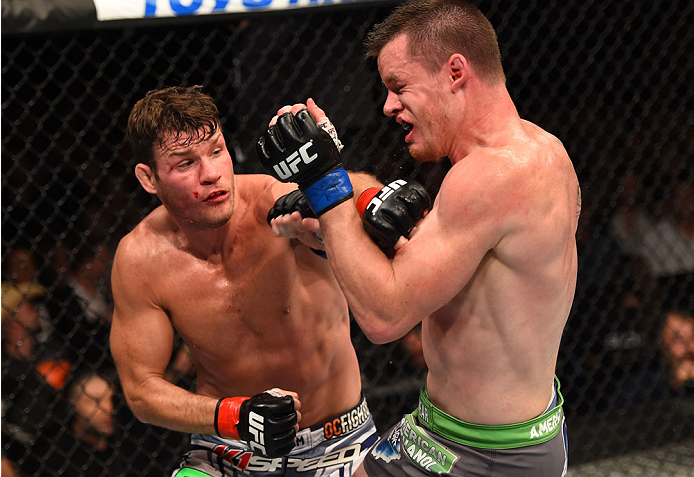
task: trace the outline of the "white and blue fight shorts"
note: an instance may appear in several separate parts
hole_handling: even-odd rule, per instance
[[[252,477],[269,476],[307,477],[347,477],[352,475],[357,469],[378,437],[376,428],[364,397],[358,405],[342,414],[306,429],[301,429],[297,434],[295,448],[286,456],[272,459],[254,455],[243,441],[225,439],[212,435],[192,434],[191,439],[191,450],[185,455],[179,468],[173,472],[172,477]]]

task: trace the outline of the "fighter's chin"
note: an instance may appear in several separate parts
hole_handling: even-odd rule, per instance
[[[435,162],[442,159],[430,150],[417,147],[413,142],[408,148],[410,156],[419,162],[423,163],[426,162]]]
[[[194,217],[188,217],[185,221],[191,225],[200,229],[213,229],[222,227],[228,223],[232,215],[232,210],[222,214],[214,215],[209,215]]]
[[[231,214],[224,214],[226,215],[211,218],[207,217],[203,220],[197,223],[202,227],[212,229],[221,227],[228,223],[231,217]]]

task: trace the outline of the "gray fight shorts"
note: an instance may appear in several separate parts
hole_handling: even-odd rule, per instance
[[[417,410],[407,415],[384,435],[369,453],[364,461],[364,467],[369,477],[417,477],[438,475],[462,477],[561,477],[566,475],[568,463],[568,445],[565,422],[562,408],[563,398],[559,390],[559,380],[555,377],[553,397],[546,411],[536,418],[522,423],[496,426],[489,426],[467,423],[445,413],[430,403],[425,387],[420,392],[420,402]]]
[[[367,405],[366,401],[363,397],[358,405],[342,414],[312,427],[300,430],[297,434],[295,447],[287,456],[273,459],[254,455],[243,441],[224,439],[214,435],[192,434],[191,439],[191,449],[184,457],[179,469],[173,472],[172,477],[208,477],[282,476],[299,477],[348,477],[359,467],[369,450],[378,439],[377,431]]]

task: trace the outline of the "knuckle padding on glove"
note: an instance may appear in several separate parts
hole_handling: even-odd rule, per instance
[[[280,140],[284,140],[289,139],[289,140],[297,142],[301,140],[302,132],[293,115],[289,112],[282,115],[278,118],[277,125],[279,129],[282,134],[280,134]]]
[[[302,218],[314,218],[316,217],[303,194],[298,189],[280,197],[269,211],[267,215],[267,222],[270,223],[272,219],[276,218],[283,215],[290,214],[297,210],[301,214]]]
[[[382,250],[386,251],[392,249],[401,234],[388,217],[382,216],[380,220],[376,220],[370,217],[365,219],[365,228],[368,234],[372,239]]]
[[[282,135],[279,133],[277,125],[269,127],[267,133],[267,137],[265,143],[266,148],[269,146],[279,152],[283,152],[285,149],[285,144]]]
[[[307,109],[302,109],[297,113],[296,118],[300,121],[297,121],[303,135],[317,135],[321,129],[316,124],[315,120]]]
[[[412,216],[413,211],[408,207],[406,202],[402,200],[402,197],[394,197],[394,206],[390,209],[385,209],[384,212],[385,217],[401,235],[407,237],[413,228],[414,226],[414,220]]]
[[[387,254],[391,253],[400,236],[408,238],[415,226],[417,221],[422,218],[425,211],[431,208],[431,199],[423,186],[415,182],[411,182],[403,184],[385,197],[374,212],[368,213],[369,207],[362,215],[365,229],[374,242]],[[370,200],[378,200],[377,196]]]
[[[284,416],[274,417],[269,419],[269,423],[275,426],[283,426],[292,425],[296,424],[296,414],[292,413]]]

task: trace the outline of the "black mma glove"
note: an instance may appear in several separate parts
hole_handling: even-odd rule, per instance
[[[301,191],[296,190],[280,197],[269,211],[267,215],[267,221],[269,225],[271,220],[285,214],[290,214],[296,211],[300,212],[302,218],[316,218],[316,216],[308,204],[306,198]],[[310,247],[311,251],[323,258],[327,258],[325,251]],[[322,238],[317,233],[316,236],[320,244],[323,244]]]
[[[249,398],[245,397],[224,398],[219,400],[215,415],[215,430],[220,437],[237,439],[246,441],[253,453],[264,457],[273,458],[284,456],[293,449],[296,432],[297,415],[294,409],[294,404],[292,396],[281,396],[278,392],[268,391]]]
[[[306,198],[311,208],[318,216],[353,196],[353,189],[347,173],[342,165],[340,154],[331,136],[318,125],[307,109],[303,109],[296,114],[286,113],[279,117],[276,124],[270,127],[258,140],[256,150],[261,162],[268,172],[282,182],[296,182]]]
[[[313,212],[301,191],[295,190],[278,198],[273,207],[269,211],[267,215],[267,221],[270,225],[271,220],[278,217],[286,214],[290,214],[296,211],[300,212],[302,218],[315,218],[316,216]]]
[[[387,256],[394,256],[394,246],[401,235],[408,238],[415,225],[423,216],[424,212],[431,209],[432,201],[426,189],[415,181],[395,180],[381,189],[373,188],[365,190],[360,196],[357,202],[357,208],[362,220],[365,230],[372,239]]]

